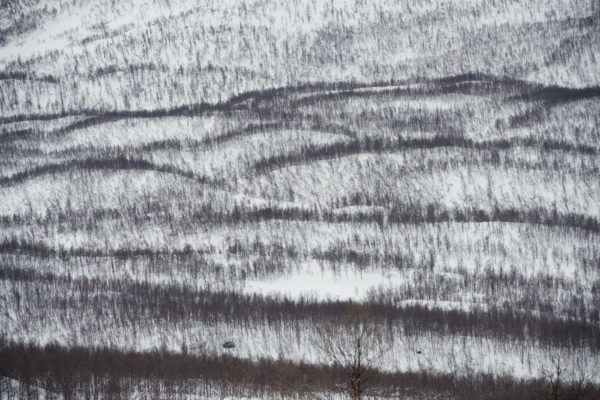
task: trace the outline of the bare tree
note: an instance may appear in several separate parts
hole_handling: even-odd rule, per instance
[[[577,360],[574,364],[567,367],[560,356],[556,355],[551,358],[551,367],[541,367],[541,373],[544,379],[549,385],[548,391],[544,397],[549,400],[557,400],[561,399],[570,400],[585,400],[594,398],[593,387],[593,380],[589,373],[597,370],[597,364],[591,365],[585,360]]]
[[[327,319],[316,325],[314,343],[324,357],[342,371],[347,378],[348,390],[352,400],[362,400],[366,388],[374,391],[374,377],[372,373],[380,366],[381,358],[388,346],[386,346],[367,307],[355,305],[344,316],[334,319]]]

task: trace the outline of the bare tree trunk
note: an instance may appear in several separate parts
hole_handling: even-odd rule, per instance
[[[343,372],[348,379],[347,385],[351,400],[361,400],[365,389],[365,372],[373,368],[377,368],[383,354],[384,345],[376,332],[369,310],[361,306],[354,306],[343,319],[325,320],[316,330],[315,344],[320,350],[325,358]]]

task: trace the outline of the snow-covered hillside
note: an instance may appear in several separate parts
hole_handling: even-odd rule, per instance
[[[0,400],[31,397],[36,392],[47,398],[180,398],[342,398],[348,383],[323,333],[350,341],[358,325],[380,353],[367,366],[373,382],[364,395],[380,398],[521,398],[550,393],[558,378],[560,393],[573,399],[594,398],[600,391],[600,71],[600,15],[592,2],[582,0],[522,1],[389,1],[167,0],[127,1],[30,0],[0,3],[0,377]]]

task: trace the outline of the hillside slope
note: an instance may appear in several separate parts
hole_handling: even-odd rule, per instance
[[[362,310],[385,352],[373,366],[375,397],[454,398],[521,398],[548,391],[547,379],[561,366],[565,393],[594,396],[600,389],[600,124],[599,16],[588,1],[517,2],[513,1],[251,1],[32,1],[3,3],[0,7],[0,350],[0,399],[25,397],[27,388],[70,396],[118,392],[127,397],[193,398],[342,395],[345,381],[320,346],[318,332],[332,321],[341,330],[347,315]]]

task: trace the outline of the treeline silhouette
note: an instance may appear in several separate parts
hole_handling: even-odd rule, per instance
[[[146,212],[141,207],[138,211],[106,209],[91,213],[63,210],[49,210],[39,216],[27,215],[0,215],[0,225],[13,226],[34,221],[43,226],[66,223],[73,227],[93,227],[102,220],[120,218],[133,222],[137,225],[150,221],[164,223],[184,222],[191,227],[200,224],[230,225],[275,220],[339,223],[343,222],[362,223],[375,223],[381,226],[388,224],[409,224],[413,225],[447,223],[512,223],[536,225],[568,229],[577,229],[585,232],[600,233],[600,221],[596,217],[575,213],[565,213],[538,207],[527,210],[512,207],[506,208],[495,207],[491,210],[473,208],[451,209],[435,204],[416,204],[408,205],[395,203],[387,210],[361,211],[357,212],[291,207],[268,206],[258,207],[246,207],[235,205],[231,207],[206,206],[197,211],[186,212],[178,216],[167,214],[154,214]],[[111,252],[102,251],[55,248],[16,239],[0,240],[0,253],[22,251],[42,254],[89,255],[126,255],[138,252],[151,254],[168,252],[167,248],[152,250],[136,250],[125,247]],[[366,201],[366,206],[378,206],[377,202]],[[340,203],[344,204],[349,199],[342,199]],[[175,254],[178,249],[171,249]],[[144,215],[136,215],[141,211]]]
[[[176,284],[184,279],[204,285],[216,285],[215,289],[240,290],[248,279],[270,279],[293,273],[307,261],[318,263],[323,269],[335,275],[358,274],[367,271],[378,273],[412,271],[413,279],[399,284],[395,289],[374,293],[377,302],[400,304],[407,300],[463,302],[462,292],[475,292],[486,298],[485,303],[535,312],[545,316],[598,321],[600,305],[594,295],[598,285],[591,286],[592,298],[586,297],[580,290],[589,291],[579,283],[557,276],[537,273],[532,277],[527,275],[529,270],[494,271],[487,267],[476,272],[460,267],[450,277],[440,272],[449,268],[443,256],[436,255],[436,244],[428,243],[429,250],[414,252],[397,245],[386,246],[384,250],[370,249],[358,249],[350,242],[339,241],[323,249],[312,249],[295,242],[265,242],[257,238],[246,242],[238,240],[230,241],[222,250],[228,260],[238,260],[237,266],[213,260],[215,249],[202,247],[194,249],[189,245],[173,248],[126,247],[113,249],[100,249],[49,247],[43,243],[30,243],[25,240],[5,240],[0,248],[10,266],[29,269],[34,268],[47,271],[80,269],[82,265],[91,265],[113,279],[121,277],[114,272],[131,265],[137,266],[133,279],[145,281],[149,275],[168,277],[169,282]],[[576,261],[583,280],[594,278],[594,268],[600,261],[594,256]],[[559,293],[576,293],[558,302],[554,301]],[[510,250],[503,250],[501,257],[506,260],[510,255]],[[542,270],[552,268],[552,263],[543,262]],[[481,249],[479,254],[486,254],[487,250]],[[113,266],[106,270],[106,262]],[[587,233],[580,232],[582,240]]]
[[[44,82],[51,83],[59,83],[58,79],[50,75],[46,75],[40,76],[34,74],[17,71],[12,71],[10,72],[0,72],[0,80],[27,80]],[[1,31],[0,34],[1,37]]]
[[[49,120],[70,116],[93,117],[92,124],[129,118],[153,118],[173,116],[195,116],[215,112],[231,112],[237,110],[266,110],[279,101],[296,106],[312,104],[325,100],[340,100],[358,97],[370,97],[416,95],[440,95],[453,93],[462,94],[493,94],[497,97],[512,95],[515,100],[538,101],[545,101],[552,105],[564,102],[584,99],[600,96],[600,87],[582,88],[568,88],[556,86],[544,86],[526,81],[481,74],[465,74],[432,80],[420,79],[409,81],[399,81],[393,80],[369,83],[345,82],[321,82],[292,86],[286,86],[261,90],[254,90],[239,94],[217,103],[201,103],[184,105],[179,107],[148,110],[114,111],[87,109],[83,110],[57,113],[16,115],[0,118],[0,124],[34,120]],[[306,93],[310,95],[295,100],[295,97]]]
[[[187,171],[168,165],[157,165],[145,160],[129,158],[123,155],[115,157],[95,158],[91,158],[76,160],[72,160],[60,163],[47,164],[7,176],[0,177],[0,185],[10,185],[20,183],[24,181],[46,175],[61,173],[74,169],[89,170],[146,170],[167,173],[184,177],[206,184],[215,184],[217,183],[205,177],[199,176],[189,171]]]
[[[201,140],[194,140],[166,139],[144,144],[138,147],[114,148],[103,146],[102,152],[131,152],[136,150],[147,151],[165,150],[200,149],[218,145],[239,137],[281,129],[295,129],[316,130],[329,133],[341,134],[352,138],[356,138],[356,133],[344,125],[327,122],[323,117],[317,115],[299,114],[297,112],[273,111],[272,115],[261,115],[257,122],[251,122],[242,127],[227,130],[220,134],[205,138]],[[71,132],[115,121],[122,120],[118,118],[88,117],[71,123],[56,129],[49,133],[39,132],[31,128],[12,130],[4,129],[0,135],[0,143],[8,143],[19,140],[28,141],[41,140],[47,137],[60,138]],[[38,155],[46,155],[37,148],[14,148],[19,154]],[[236,115],[235,118],[246,119],[252,119],[254,112],[247,115]],[[61,154],[75,154],[78,148],[64,150]],[[10,153],[10,147],[5,150]]]
[[[37,134],[33,129],[29,128],[24,129],[10,130],[3,130],[0,134],[0,143],[10,142],[12,141],[25,139],[33,137]]]
[[[9,253],[30,254],[42,257],[58,257],[63,258],[75,256],[82,257],[107,257],[126,258],[144,256],[154,257],[160,255],[188,255],[199,252],[192,249],[190,247],[186,247],[180,250],[176,249],[163,249],[152,247],[134,248],[124,247],[111,250],[102,250],[79,248],[63,248],[59,246],[58,248],[50,247],[43,243],[28,243],[27,241],[16,239],[11,239],[0,242],[0,253]]]
[[[562,141],[553,141],[533,139],[500,139],[481,142],[455,135],[437,135],[431,138],[397,139],[375,138],[366,137],[360,140],[344,143],[337,143],[329,145],[319,145],[307,144],[301,151],[273,156],[257,161],[253,166],[260,174],[276,169],[280,169],[292,165],[308,164],[312,162],[337,158],[364,153],[383,153],[416,149],[430,149],[444,147],[456,147],[475,150],[503,150],[520,147],[529,147],[549,151],[559,150],[569,153],[573,153],[594,155],[598,154],[598,147],[582,144],[574,144]]]
[[[182,399],[193,395],[202,397],[217,396],[241,396],[311,398],[320,394],[345,392],[345,377],[336,368],[329,366],[264,359],[252,361],[229,355],[214,356],[183,353],[176,354],[165,351],[141,352],[121,351],[109,348],[64,347],[54,344],[43,346],[13,342],[0,338],[0,375],[18,380],[19,386],[0,384],[0,397],[9,400],[38,398],[42,389],[50,395],[61,395],[66,400],[81,398],[104,398],[115,399],[128,398],[134,393],[140,398]],[[370,388],[366,395],[391,396],[439,396],[459,398],[498,400],[519,399],[539,399],[540,395],[551,392],[550,383],[543,380],[525,380],[488,374],[464,377],[427,371],[390,373],[369,369]],[[597,398],[600,394],[600,388],[594,384],[581,387],[573,385],[566,393],[580,400]]]
[[[24,307],[33,307],[39,312],[47,312],[49,316],[58,310],[62,315],[93,314],[101,310],[111,310],[112,317],[128,325],[142,326],[148,322],[166,324],[190,321],[201,321],[206,327],[222,322],[238,326],[259,327],[263,324],[283,324],[293,331],[302,328],[296,322],[303,321],[311,326],[326,318],[333,319],[350,311],[354,303],[350,301],[320,301],[302,298],[294,300],[288,298],[245,294],[229,290],[196,289],[182,285],[158,285],[126,279],[116,280],[65,276],[2,266],[0,270],[0,280],[26,283],[20,295]],[[487,310],[475,309],[471,311],[438,309],[418,304],[403,304],[401,299],[384,294],[370,296],[369,309],[384,334],[388,325],[401,324],[404,333],[408,335],[421,335],[428,332],[444,336],[460,335],[495,339],[501,342],[517,340],[558,347],[577,348],[584,346],[600,351],[600,328],[597,315],[594,321],[578,315],[573,318],[561,318],[545,315],[536,315],[531,304],[522,304],[523,312],[518,308],[489,306]],[[519,283],[509,275],[493,282],[499,287]],[[434,293],[439,288],[431,287],[430,291]],[[419,298],[414,293],[410,299]],[[97,318],[107,318],[100,313]]]
[[[138,150],[145,151],[168,150],[193,150],[204,149],[216,146],[241,137],[249,136],[255,134],[262,134],[274,131],[288,129],[312,129],[330,133],[342,134],[346,136],[353,137],[357,136],[354,132],[347,128],[333,124],[317,123],[310,124],[305,120],[288,120],[272,122],[250,123],[243,127],[226,131],[221,134],[199,140],[189,140],[169,139],[157,141],[145,144],[137,148],[124,148],[119,150],[123,151],[127,150],[132,151]]]
[[[91,227],[105,219],[126,219],[138,225],[150,221],[164,223],[181,222],[191,226],[203,224],[231,225],[273,220],[340,223],[345,222],[359,223],[394,224],[479,223],[490,223],[494,222],[527,224],[570,229],[577,229],[591,233],[600,233],[600,221],[595,217],[577,213],[566,213],[539,207],[524,210],[519,208],[494,206],[491,210],[474,208],[451,209],[434,203],[424,204],[415,203],[408,205],[391,198],[389,209],[375,209],[371,211],[338,211],[330,209],[271,206],[252,207],[234,204],[233,206],[205,205],[196,209],[186,210],[179,216],[169,214],[152,213],[150,209],[141,208],[116,210],[116,209],[97,210],[93,212],[64,210],[46,210],[39,215],[0,215],[0,225],[11,226],[27,223],[33,221],[43,226],[66,223],[73,227]],[[70,252],[76,254],[77,250],[60,250],[56,248],[43,247],[24,241],[13,239],[0,241],[0,252],[25,251],[48,254]],[[351,197],[343,197],[338,202],[339,207],[360,205],[369,206],[378,206],[382,203],[377,199],[362,199],[356,204]],[[127,248],[123,248],[122,252],[127,253]],[[109,254],[101,252],[91,254]]]
[[[310,94],[291,103],[296,106],[303,106],[325,101],[336,101],[354,98],[371,98],[388,99],[396,97],[413,96],[436,96],[450,94],[487,95],[492,94],[498,98],[517,95],[526,96],[543,88],[543,85],[504,76],[496,76],[480,73],[467,73],[442,78],[428,79],[417,79],[409,81],[392,80],[388,82],[370,86],[340,87],[336,90],[331,90],[327,92]]]
[[[524,95],[522,97],[530,101],[535,100],[537,101],[542,100],[550,105],[556,105],[562,103],[593,98],[600,97],[600,86],[581,88],[568,88],[556,86],[549,86],[541,89],[530,94]]]
[[[193,215],[194,220],[201,222],[217,222],[234,223],[251,222],[274,219],[288,220],[311,221],[344,222],[390,224],[411,224],[440,223],[497,222],[522,223],[580,229],[593,233],[600,233],[600,221],[595,217],[574,213],[560,213],[555,210],[549,210],[539,207],[528,210],[494,207],[491,211],[473,208],[469,209],[453,210],[434,204],[408,206],[403,204],[394,204],[387,212],[377,211],[370,213],[337,212],[325,210],[316,211],[308,209],[267,207],[249,211],[243,211],[236,206],[231,213],[215,213],[206,219],[207,215]],[[372,203],[359,205],[378,206],[377,202]]]

